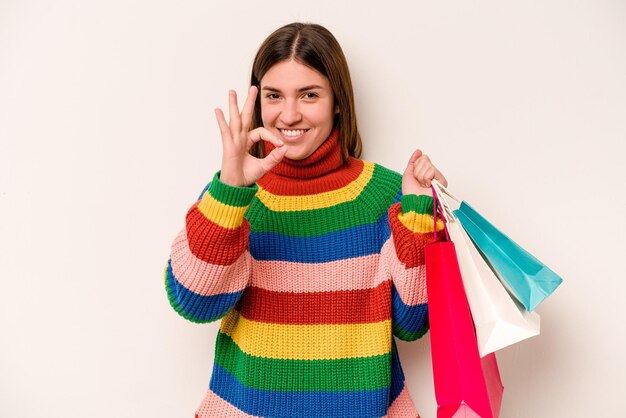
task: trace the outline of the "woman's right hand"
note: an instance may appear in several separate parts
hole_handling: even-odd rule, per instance
[[[258,91],[257,87],[251,86],[241,113],[239,111],[236,92],[232,90],[229,91],[229,122],[227,123],[224,114],[218,107],[215,112],[221,133],[223,149],[220,179],[223,183],[233,186],[249,186],[253,184],[281,161],[285,154],[286,148],[281,140],[277,138],[267,129],[260,127],[250,131],[254,106]],[[271,142],[276,148],[264,158],[260,159],[253,156],[248,153],[253,144],[261,139]]]

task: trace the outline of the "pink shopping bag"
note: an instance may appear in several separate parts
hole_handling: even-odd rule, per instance
[[[499,414],[503,390],[496,361],[495,354],[491,353],[481,359],[479,355],[476,337],[458,263],[454,243],[447,241],[430,243],[425,248],[429,318],[431,338],[431,346],[435,394],[438,406],[438,418],[463,417],[497,418]]]

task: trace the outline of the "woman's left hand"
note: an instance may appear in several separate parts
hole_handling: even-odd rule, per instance
[[[402,191],[403,195],[414,194],[421,195],[432,195],[431,183],[434,178],[441,183],[445,188],[449,184],[443,175],[432,163],[427,155],[423,154],[421,150],[417,149],[412,155],[402,177]]]

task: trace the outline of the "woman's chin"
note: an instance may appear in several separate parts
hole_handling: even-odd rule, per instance
[[[306,150],[289,148],[285,154],[285,158],[287,158],[291,160],[301,160],[306,158],[312,153],[307,153]]]

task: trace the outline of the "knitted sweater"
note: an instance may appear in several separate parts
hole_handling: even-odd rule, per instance
[[[423,245],[433,241],[432,197],[401,194],[401,175],[378,165],[351,157],[348,165],[342,162],[337,130],[310,156],[303,161],[284,160],[251,187],[233,187],[220,182],[218,172],[186,215],[186,226],[175,239],[164,275],[170,304],[179,314],[193,322],[209,322],[223,318],[217,338],[213,371],[208,390],[195,417],[418,417],[407,388],[393,337],[408,341],[417,339],[428,330]]]

